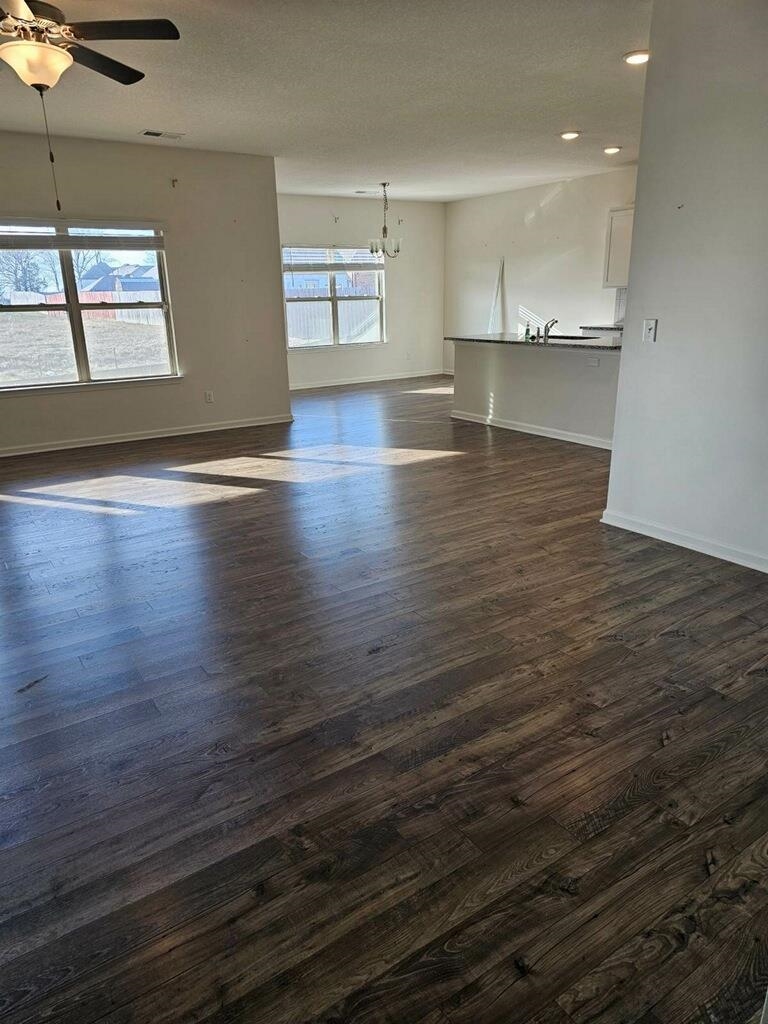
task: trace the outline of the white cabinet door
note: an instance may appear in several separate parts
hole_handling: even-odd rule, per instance
[[[607,288],[627,287],[628,283],[631,243],[632,239],[634,208],[610,210],[608,222],[603,286]]]

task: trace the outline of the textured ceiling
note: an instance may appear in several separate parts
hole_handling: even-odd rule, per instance
[[[74,66],[47,99],[54,134],[136,142],[145,127],[184,132],[181,143],[145,142],[149,145],[177,145],[276,156],[280,191],[347,196],[388,179],[395,197],[446,199],[501,191],[611,169],[636,160],[645,72],[621,62],[623,52],[647,45],[651,0],[121,0],[62,0],[69,20],[164,16],[177,22],[181,42],[127,42],[92,45],[147,72],[145,81],[127,88]],[[0,128],[39,131],[39,99],[4,64],[0,73]],[[585,131],[577,143],[562,143],[558,133],[571,126]],[[619,157],[605,157],[602,146],[614,143],[625,147]]]

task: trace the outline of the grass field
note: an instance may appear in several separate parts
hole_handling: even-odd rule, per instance
[[[23,313],[4,313],[0,314],[0,387],[70,382],[78,379],[68,320],[65,315],[33,312]],[[99,318],[84,319],[84,323],[91,375],[95,379],[158,375],[170,372],[163,316],[158,310],[155,323],[148,324]]]

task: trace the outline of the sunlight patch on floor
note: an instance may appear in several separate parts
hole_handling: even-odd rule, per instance
[[[36,507],[41,510],[52,509],[60,509],[72,511],[121,516],[129,516],[139,514],[139,510],[112,507],[98,504],[87,504],[73,500],[57,500],[51,496],[43,495],[36,497],[29,495],[7,494],[0,494],[0,502],[4,503],[28,505]]]
[[[454,388],[452,384],[437,386],[427,388],[404,391],[403,394],[426,395],[447,395],[449,396],[454,394]]]
[[[123,503],[127,505],[154,508],[185,507],[249,496],[260,492],[254,488],[161,478],[147,476],[118,475],[109,477],[100,477],[89,480],[53,484],[49,486],[28,489],[27,494],[38,494],[49,503],[47,499],[68,498]]]
[[[353,466],[331,466],[293,461],[280,456],[271,458],[255,457],[240,457],[214,460],[175,467],[173,471],[248,479],[302,484],[325,481],[355,475],[362,470]]]
[[[376,446],[366,447],[362,446],[335,445],[301,448],[268,453],[273,457],[290,460],[303,460],[369,466],[395,466],[412,464],[430,460],[458,456],[464,453],[448,450],[410,449]]]

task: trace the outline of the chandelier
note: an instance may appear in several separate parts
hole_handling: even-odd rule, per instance
[[[393,239],[391,245],[391,252],[388,248],[388,238],[387,215],[389,204],[387,190],[389,186],[390,182],[382,182],[381,185],[383,193],[383,224],[381,237],[373,239],[369,239],[369,247],[371,254],[378,257],[383,256],[390,258],[396,258],[400,252],[401,242],[400,238]]]

